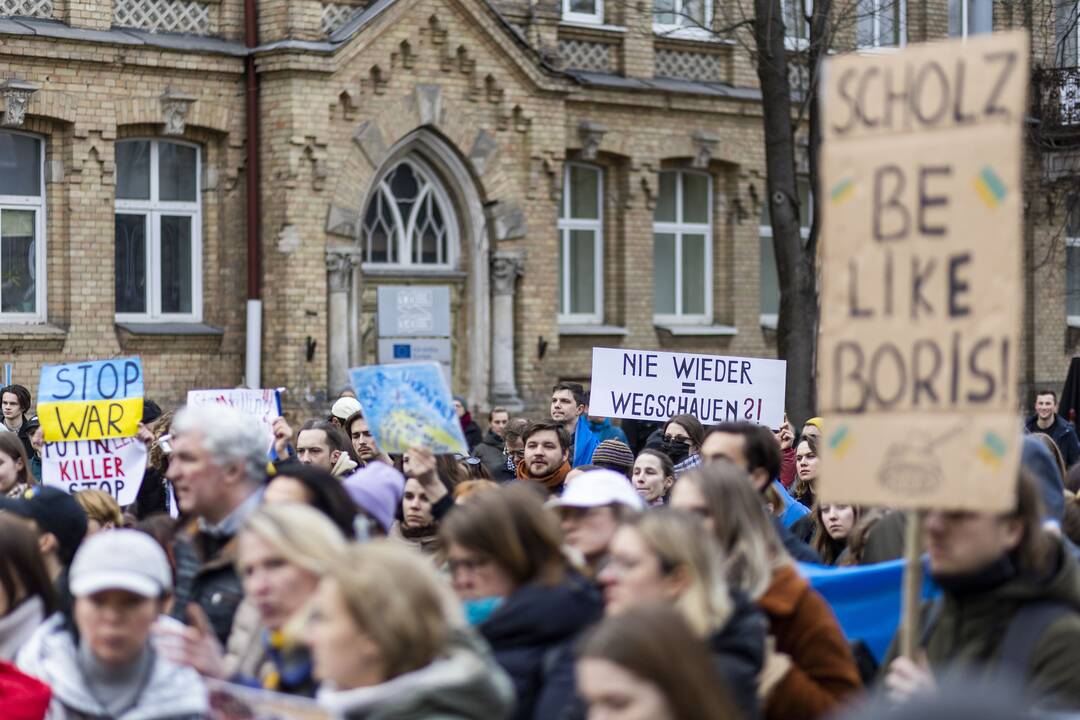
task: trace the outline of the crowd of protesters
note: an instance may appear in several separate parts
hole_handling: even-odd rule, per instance
[[[504,407],[493,407],[482,430],[461,397],[453,399],[469,454],[439,455],[422,446],[397,455],[384,453],[351,392],[294,429],[283,417],[273,424],[273,457],[261,426],[226,406],[162,409],[147,400],[139,436],[150,452],[136,503],[122,508],[108,492],[67,492],[41,484],[42,433],[27,389],[13,384],[0,391],[0,718],[179,720],[212,717],[208,685],[221,681],[309,699],[337,717],[390,719],[641,720],[873,718],[941,692],[941,708],[958,706],[954,686],[1016,687],[1014,718],[1038,711],[1080,711],[1080,499],[1080,442],[1050,391],[1039,392],[1026,431],[1014,509],[1004,514],[939,511],[926,512],[923,545],[938,598],[924,606],[917,654],[904,658],[895,644],[879,667],[859,639],[846,637],[830,605],[801,573],[799,563],[855,567],[902,557],[907,514],[896,510],[823,503],[818,498],[818,452],[827,428],[820,418],[773,428],[734,422],[705,427],[691,414],[654,424],[589,417],[586,390],[571,382],[553,387],[546,417],[516,417]],[[928,704],[918,717],[954,717]]]

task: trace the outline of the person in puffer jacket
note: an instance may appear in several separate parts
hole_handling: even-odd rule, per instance
[[[16,658],[21,671],[42,681],[53,690],[47,718],[51,720],[77,720],[105,718],[112,720],[195,720],[208,716],[207,692],[199,675],[192,669],[180,667],[159,656],[151,644],[151,628],[162,612],[172,586],[171,571],[163,549],[150,536],[133,530],[113,530],[97,534],[85,542],[76,555],[70,571],[70,587],[75,600],[71,616],[59,612],[38,628]]]

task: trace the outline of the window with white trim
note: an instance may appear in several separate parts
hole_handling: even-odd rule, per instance
[[[562,0],[562,17],[563,21],[593,24],[604,24],[604,13],[603,0]]]
[[[560,308],[559,321],[563,323],[601,323],[603,318],[603,171],[598,167],[575,163],[567,163],[564,172],[563,194],[558,225],[560,240]]]
[[[441,183],[423,161],[413,155],[396,164],[379,180],[365,212],[361,229],[361,239],[365,265],[429,269],[451,269],[456,261],[457,227],[451,204]]]
[[[812,10],[812,0],[780,0],[782,13],[785,29],[785,45],[790,50],[799,50],[804,49],[808,46],[810,30],[808,18]]]
[[[906,0],[858,0],[856,8],[856,41],[859,49],[869,49],[887,47],[903,47],[906,43]]]
[[[1054,4],[1055,8],[1055,53],[1058,66],[1065,68],[1077,67],[1080,62],[1080,2],[1076,0],[1056,0]]]
[[[138,139],[116,141],[115,252],[115,311],[117,321],[155,322],[160,321],[200,322],[202,318],[202,241],[200,177],[200,149],[192,144],[166,140]]]
[[[709,324],[712,320],[712,206],[711,177],[704,173],[679,170],[661,172],[654,218],[654,313],[656,322]]]
[[[780,300],[780,292],[768,198],[762,205],[759,229],[759,239],[760,319],[763,326],[775,327],[778,320]],[[809,179],[800,176],[797,180],[800,208],[800,236],[804,241],[809,239],[813,206]]]
[[[1080,195],[1073,195],[1068,199],[1065,232],[1066,258],[1066,307],[1069,325],[1080,326]]]
[[[40,138],[23,133],[0,131],[0,319],[7,321],[40,321],[45,319],[44,242],[45,217],[44,174],[44,142]]]
[[[949,0],[949,36],[956,38],[965,38],[973,35],[992,33],[993,26],[992,13],[992,0]]]
[[[681,30],[698,30],[706,33],[711,25],[713,6],[712,0],[655,0],[654,11],[654,31],[663,34],[671,34]]]

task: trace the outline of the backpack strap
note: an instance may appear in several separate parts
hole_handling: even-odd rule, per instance
[[[1035,649],[1049,627],[1057,620],[1073,611],[1072,607],[1063,602],[1046,600],[1027,603],[1019,607],[1009,622],[1002,644],[995,673],[1000,677],[1026,677]]]

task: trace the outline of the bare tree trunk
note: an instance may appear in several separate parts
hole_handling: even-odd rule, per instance
[[[780,294],[780,305],[777,333],[778,355],[787,361],[786,402],[792,423],[797,427],[816,413],[816,391],[814,377],[814,363],[818,316],[815,257],[811,249],[804,247],[800,232],[791,92],[788,75],[783,23],[779,0],[754,0],[755,23],[754,30],[758,74],[762,95],[766,152],[767,188]]]

